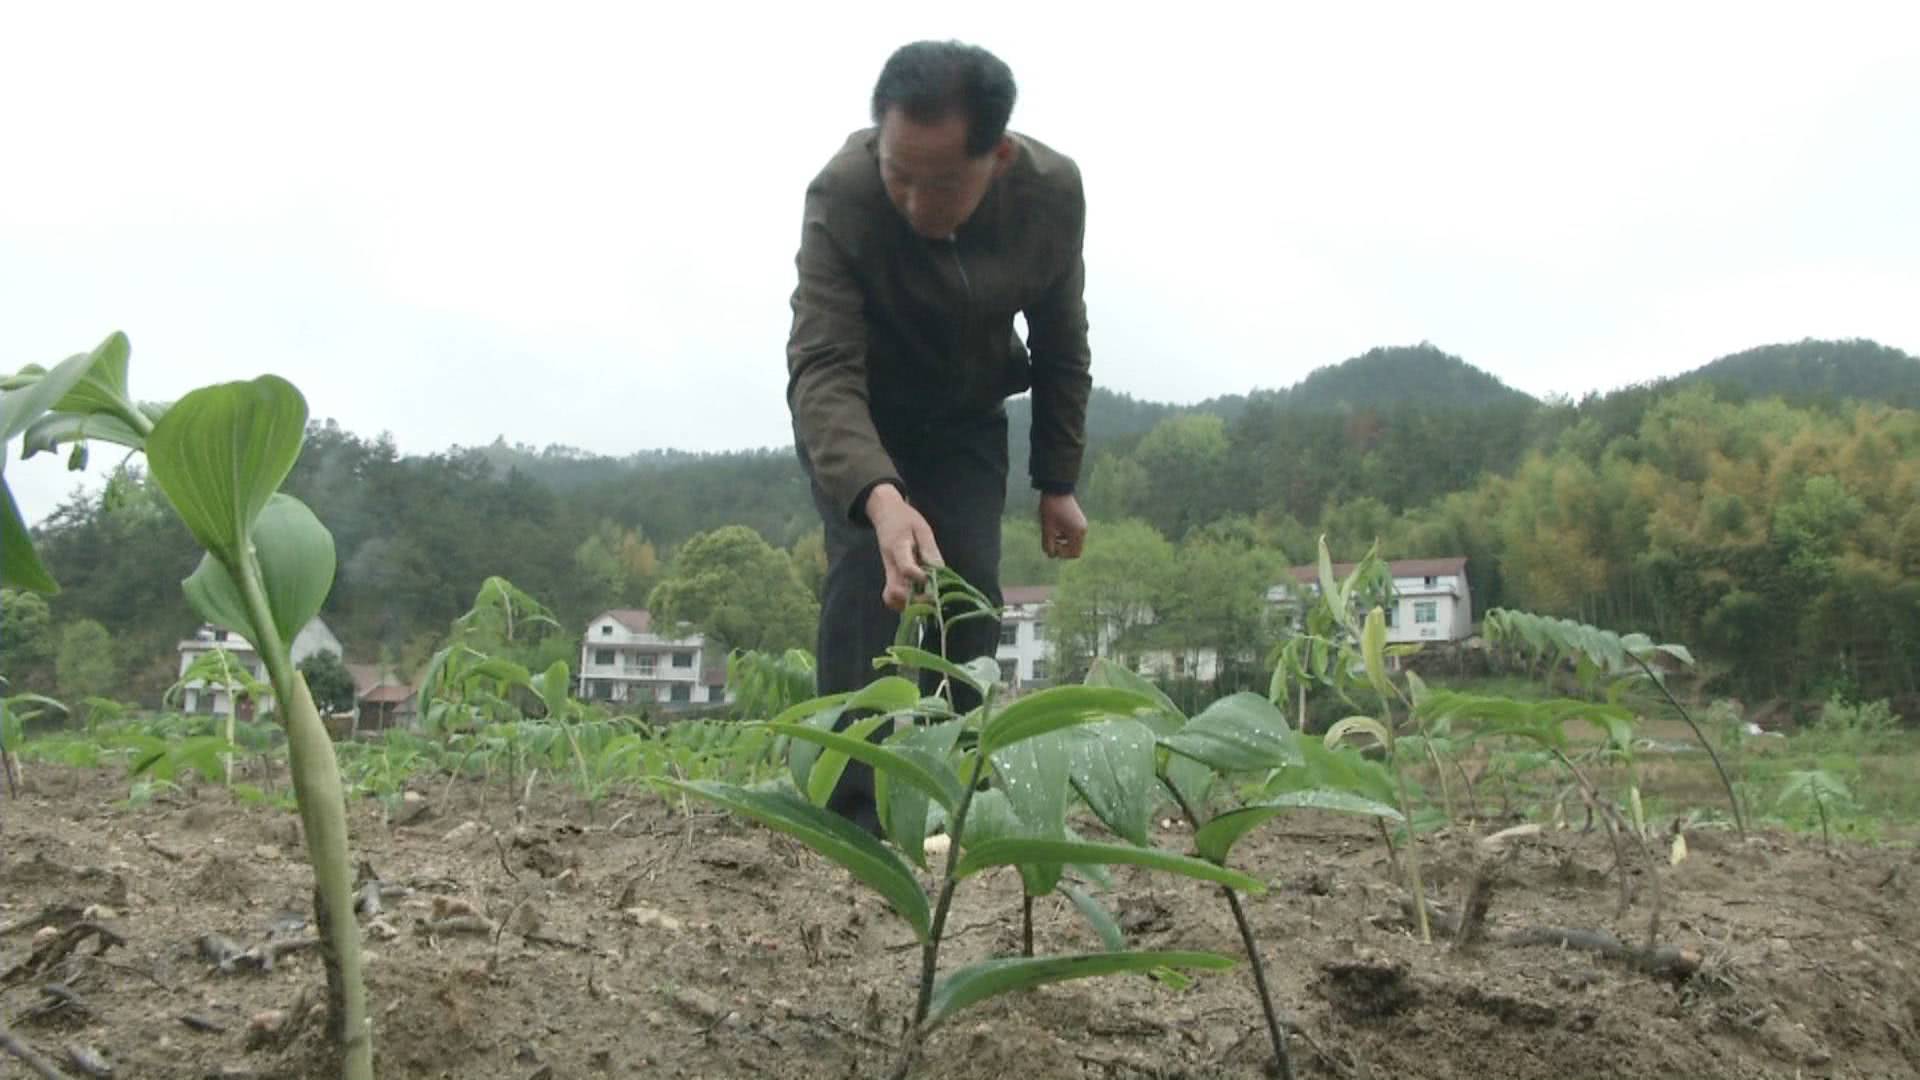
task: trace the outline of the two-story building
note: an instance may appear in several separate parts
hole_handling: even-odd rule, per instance
[[[656,704],[670,707],[727,702],[725,656],[714,656],[703,635],[681,626],[663,633],[646,609],[611,609],[590,620],[582,644],[578,693],[581,699],[628,705]]]
[[[1389,643],[1438,642],[1464,640],[1472,635],[1472,604],[1466,569],[1466,557],[1393,560],[1388,565],[1393,581],[1394,600],[1384,608]],[[1319,596],[1319,570],[1317,565],[1291,567],[1289,574],[1309,595]],[[1281,607],[1294,605],[1294,591],[1281,584],[1268,591],[1269,602]],[[1353,570],[1355,564],[1347,563],[1333,566],[1334,577],[1344,580]]]
[[[254,645],[241,636],[207,622],[199,628],[193,637],[178,642],[179,674],[184,675],[199,658],[219,648],[233,656],[237,665],[263,685],[269,681],[264,662]],[[339,640],[317,615],[298,632],[289,647],[291,660],[296,666],[317,652],[331,652],[338,656],[344,655]],[[181,709],[189,713],[229,714],[233,707],[228,688],[195,680],[182,687]],[[249,711],[243,704],[241,715],[247,715]]]
[[[1015,692],[1049,686],[1054,673],[1049,669],[1051,652],[1046,637],[1045,613],[1053,590],[1052,586],[1003,586],[1002,591],[1003,610],[996,653],[1003,682]]]

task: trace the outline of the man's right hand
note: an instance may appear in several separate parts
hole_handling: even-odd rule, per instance
[[[925,518],[909,504],[899,488],[889,482],[874,487],[867,497],[864,509],[866,517],[874,529],[885,572],[883,600],[887,607],[897,612],[903,610],[914,586],[924,583],[928,577],[923,567],[939,565],[943,562],[931,529]]]

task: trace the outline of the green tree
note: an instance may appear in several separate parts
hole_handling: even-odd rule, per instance
[[[1172,545],[1150,525],[1140,521],[1122,521],[1091,530],[1082,558],[1070,561],[1061,572],[1048,615],[1048,636],[1066,678],[1075,679],[1084,674],[1094,657],[1137,654],[1139,633],[1153,623],[1162,592],[1175,565]]]
[[[61,632],[56,662],[56,678],[60,694],[67,699],[77,701],[87,697],[110,697],[117,690],[118,668],[113,653],[113,642],[104,625],[90,619],[80,619],[67,624]]]
[[[1197,413],[1168,417],[1144,437],[1133,457],[1146,474],[1148,503],[1142,512],[1166,536],[1184,536],[1189,529],[1205,524],[1226,509],[1222,478],[1230,447],[1224,422],[1219,416]]]
[[[12,589],[0,589],[0,676],[6,679],[8,692],[51,689],[50,668],[56,652],[48,603],[35,593]]]
[[[1062,567],[1062,561],[1048,558],[1040,546],[1038,520],[1031,517],[1003,519],[1000,571],[1001,585],[1050,585],[1057,583]]]
[[[740,649],[776,652],[812,644],[820,608],[798,576],[788,555],[745,526],[727,526],[691,537],[676,554],[661,583],[653,590],[648,604],[655,619],[667,626],[688,623],[716,640],[723,650]]]
[[[305,677],[311,694],[316,704],[324,713],[339,713],[351,710],[356,706],[356,695],[352,675],[338,654],[328,650],[314,653],[299,663],[298,669]]]
[[[1202,532],[1181,545],[1175,563],[1175,587],[1166,589],[1157,614],[1155,633],[1165,647],[1183,649],[1196,656],[1200,650],[1212,650],[1219,662],[1216,691],[1266,686],[1261,664],[1272,643],[1267,593],[1284,570],[1275,554],[1244,542]]]

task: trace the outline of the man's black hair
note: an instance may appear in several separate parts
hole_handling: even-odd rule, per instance
[[[1010,67],[987,50],[955,41],[922,41],[902,46],[891,55],[878,78],[872,97],[872,121],[878,126],[890,110],[898,106],[915,123],[934,123],[958,112],[967,118],[966,153],[976,158],[992,150],[1004,135],[1017,94]]]

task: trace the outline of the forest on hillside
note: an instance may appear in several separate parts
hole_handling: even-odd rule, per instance
[[[1259,664],[1274,635],[1259,598],[1288,565],[1308,562],[1322,533],[1338,558],[1356,558],[1377,541],[1386,557],[1467,555],[1476,606],[1531,609],[1688,644],[1704,657],[1716,691],[1764,698],[1874,697],[1920,693],[1920,359],[1868,342],[1805,342],[1728,356],[1675,379],[1575,400],[1537,401],[1432,346],[1374,350],[1293,385],[1180,408],[1097,391],[1080,494],[1095,526],[1085,559],[1063,565],[1039,558],[1024,477],[1026,400],[1009,403],[1015,440],[1003,582],[1060,585],[1051,629],[1065,659],[1083,651],[1087,621],[1154,615],[1152,634]],[[307,502],[334,533],[340,568],[324,613],[354,659],[418,664],[489,575],[503,575],[550,606],[568,629],[609,607],[652,605],[741,647],[809,646],[824,562],[818,522],[790,448],[701,455],[655,450],[620,459],[505,443],[403,458],[388,437],[368,438],[318,420],[285,489]],[[139,473],[126,473],[97,492],[76,494],[37,530],[36,542],[64,589],[46,600],[7,590],[0,619],[0,672],[19,688],[153,701],[174,675],[175,642],[196,623],[178,588],[199,550]]]

